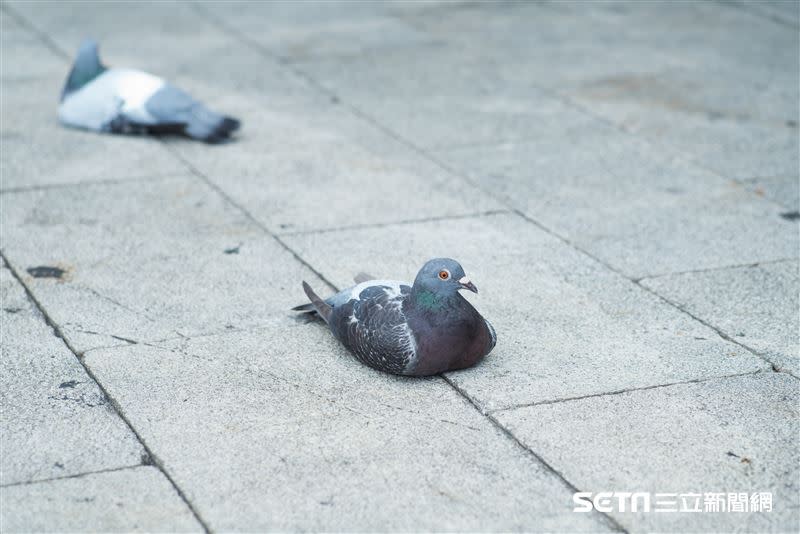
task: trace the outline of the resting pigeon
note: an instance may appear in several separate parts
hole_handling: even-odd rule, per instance
[[[303,281],[303,288],[312,303],[294,307],[295,311],[318,312],[328,324],[334,335],[363,363],[381,371],[408,376],[427,376],[474,365],[492,350],[496,342],[495,330],[460,293],[460,289],[478,290],[465,274],[460,264],[453,259],[439,258],[429,261],[421,268],[412,286],[395,281],[375,280],[362,273],[355,278],[356,285],[325,300],[316,295],[307,283]]]
[[[74,127],[102,132],[123,133],[181,134],[210,143],[226,140],[241,125],[238,120],[215,113],[183,91],[167,83],[163,79],[138,70],[106,67],[100,62],[97,42],[87,38],[81,45],[76,59],[62,92],[58,115],[63,124]]]

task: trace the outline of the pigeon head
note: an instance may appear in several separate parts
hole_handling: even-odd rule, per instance
[[[461,265],[455,260],[448,258],[437,258],[428,261],[417,274],[413,285],[415,289],[419,289],[441,295],[448,295],[455,294],[462,289],[467,289],[473,292],[477,293],[477,288],[465,274]]]
[[[61,99],[70,93],[79,89],[92,80],[104,72],[106,68],[100,61],[97,42],[90,38],[86,38],[81,42],[76,59],[62,92]]]

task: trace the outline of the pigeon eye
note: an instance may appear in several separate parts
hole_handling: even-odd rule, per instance
[[[441,270],[438,274],[439,278],[443,280],[447,280],[450,276],[450,273],[446,270]]]

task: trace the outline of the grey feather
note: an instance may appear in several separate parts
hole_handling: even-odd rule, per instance
[[[329,322],[332,311],[333,308],[319,297],[304,280],[302,284],[305,292],[315,309],[326,322]]]
[[[180,89],[170,84],[166,84],[147,100],[145,107],[150,114],[158,120],[159,124],[166,126],[171,125],[183,125],[184,133],[190,137],[207,141],[217,141],[222,140],[239,128],[240,124],[238,120],[215,113]]]

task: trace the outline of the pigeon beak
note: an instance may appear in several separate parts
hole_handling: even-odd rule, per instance
[[[462,287],[471,291],[475,293],[478,293],[477,287],[475,286],[467,276],[465,276],[458,280]]]

